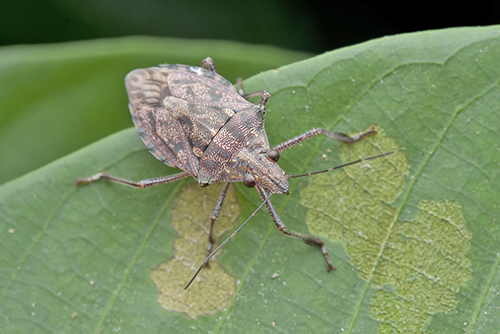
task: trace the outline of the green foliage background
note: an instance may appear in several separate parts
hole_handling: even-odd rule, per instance
[[[360,275],[352,264],[347,239],[327,237],[326,244],[338,269],[328,274],[317,250],[281,236],[263,211],[224,250],[218,260],[236,282],[236,294],[224,310],[195,319],[162,309],[156,301],[157,292],[149,272],[173,256],[172,244],[177,232],[170,224],[172,208],[187,181],[142,191],[102,182],[76,189],[73,178],[103,170],[134,180],[176,172],[155,160],[143,146],[134,129],[126,129],[0,187],[0,332],[13,333],[185,332],[192,329],[204,332],[326,332],[368,333],[409,330],[408,324],[389,321],[398,312],[377,292],[405,302],[395,286],[411,287],[415,279],[399,278],[380,287],[372,282],[379,269]],[[470,233],[470,249],[461,248],[471,262],[463,261],[461,268],[470,270],[470,276],[453,288],[456,304],[429,313],[421,330],[436,333],[490,333],[500,328],[498,291],[499,281],[499,179],[500,149],[498,145],[500,91],[499,82],[500,27],[439,30],[385,38],[346,48],[256,75],[245,81],[245,91],[268,89],[271,93],[266,126],[271,144],[276,144],[315,126],[347,132],[360,131],[375,122],[402,151],[410,166],[401,194],[391,204],[399,222],[418,221],[422,201],[452,201],[458,203]],[[31,143],[51,146],[64,153],[75,146],[64,146],[92,129],[107,128],[123,116],[105,116],[109,110],[129,116],[121,80],[131,68],[149,66],[166,61],[196,63],[207,54],[208,44],[136,38],[49,46],[4,48],[0,66],[11,79],[0,82],[7,113],[29,106],[14,125],[1,131],[0,145],[15,147],[0,161],[14,163],[23,155],[37,159],[26,152]],[[232,81],[254,58],[259,60],[255,68],[278,67],[280,61],[302,59],[303,55],[223,43],[227,52],[215,57],[220,73]],[[289,174],[321,169],[342,162],[337,153],[341,144],[319,137],[283,155],[280,164]],[[308,209],[300,198],[310,186],[307,178],[291,182],[292,195],[272,198],[288,228],[308,234]],[[237,185],[237,197],[242,207],[241,222],[259,203],[256,193]],[[390,243],[381,243],[377,265],[389,260]],[[379,186],[391,175],[383,171],[383,179],[370,172],[370,181]],[[436,249],[444,240],[423,239],[426,249]],[[435,298],[432,289],[414,292],[425,300]],[[406,238],[409,230],[388,229],[387,240],[395,233]],[[408,312],[427,312],[425,301]],[[192,55],[195,60],[175,58],[175,52]],[[77,85],[71,72],[83,77]],[[167,48],[165,43],[177,43],[179,48]],[[238,71],[228,76],[230,66]],[[403,257],[397,265],[408,265]],[[279,279],[270,278],[277,271]],[[45,136],[31,137],[38,132]]]

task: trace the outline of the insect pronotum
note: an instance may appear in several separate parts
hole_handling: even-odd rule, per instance
[[[201,62],[200,67],[174,64],[134,70],[126,76],[125,83],[130,103],[129,108],[135,125],[141,138],[152,154],[166,165],[182,169],[180,173],[133,182],[102,172],[87,178],[76,178],[76,184],[81,185],[102,179],[136,188],[145,188],[175,181],[191,176],[203,187],[215,183],[226,182],[210,217],[211,221],[206,259],[185,287],[187,289],[201,269],[208,264],[211,257],[223,246],[265,205],[278,230],[286,235],[300,240],[309,245],[320,248],[329,271],[335,268],[330,259],[323,241],[319,238],[288,230],[269,199],[272,194],[289,194],[288,179],[321,173],[394,153],[390,152],[362,159],[320,171],[298,175],[288,175],[277,164],[281,152],[318,135],[322,134],[345,143],[352,143],[375,132],[374,127],[353,137],[346,134],[315,128],[271,148],[264,127],[265,110],[270,94],[265,90],[244,95],[238,80],[239,94],[230,82],[218,74],[211,58],[206,58]],[[263,202],[255,212],[228,238],[212,253],[215,238],[212,231],[218,218],[231,182],[243,182],[246,187],[256,187]],[[248,97],[261,96],[259,104],[255,105],[247,101]]]

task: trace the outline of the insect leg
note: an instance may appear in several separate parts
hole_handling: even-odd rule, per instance
[[[238,77],[237,81],[238,91],[241,96],[246,99],[251,98],[249,97],[261,96],[265,91],[266,90],[258,91],[254,92],[245,94],[243,91],[242,86],[242,79]],[[208,57],[204,59],[200,62],[200,67],[205,68],[210,71],[217,73],[217,71],[214,63],[212,58]]]
[[[288,230],[286,228],[285,224],[281,220],[272,203],[268,200],[266,203],[266,207],[275,224],[279,231],[286,235],[300,240],[308,245],[320,248],[323,255],[327,263],[328,271],[335,269],[334,265],[332,263],[329,258],[329,255],[327,251],[323,241],[318,238],[304,234]],[[262,200],[265,200],[267,197],[266,193],[264,189],[257,185],[256,187],[259,194]]]
[[[218,219],[220,212],[228,191],[231,182],[227,182],[227,183],[224,187],[220,195],[212,213],[210,217],[211,221],[211,223],[209,235],[209,243],[207,249],[207,257],[211,254],[213,246],[215,242],[215,239],[213,234],[214,232],[214,225],[215,223]],[[209,267],[208,261],[205,265],[205,267]]]
[[[203,59],[200,64],[200,67],[205,68],[210,71],[217,73],[215,65],[212,59],[213,58],[208,57],[204,59]]]
[[[273,149],[279,152],[283,151],[304,141],[312,138],[320,134],[322,134],[342,142],[347,143],[352,143],[359,140],[368,135],[377,133],[372,125],[367,131],[358,134],[358,135],[351,137],[346,134],[338,132],[329,131],[321,128],[314,128],[300,135],[286,141],[274,147]]]
[[[123,179],[111,175],[104,172],[100,172],[88,178],[76,178],[76,182],[77,186],[80,186],[90,182],[94,182],[102,179],[116,183],[122,184],[128,186],[135,188],[145,188],[175,181],[188,177],[190,174],[186,172],[182,172],[180,173],[143,180],[136,182]]]
[[[265,90],[257,91],[245,94],[242,88],[242,83],[243,79],[241,78],[237,78],[237,82],[238,92],[242,97],[246,99],[257,96],[261,96],[264,92],[266,92]]]

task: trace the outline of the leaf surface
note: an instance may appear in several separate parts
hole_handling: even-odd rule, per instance
[[[499,196],[500,147],[498,143],[500,94],[499,79],[500,31],[498,27],[450,29],[389,37],[342,49],[254,76],[243,83],[246,92],[267,89],[273,94],[267,107],[266,128],[271,145],[275,145],[316,126],[354,134],[375,123],[379,133],[352,145],[341,144],[329,138],[317,137],[282,153],[279,164],[289,175],[317,170],[393,149],[398,153],[336,172],[291,180],[291,195],[271,198],[288,229],[322,237],[337,269],[329,273],[319,250],[281,235],[263,209],[221,252],[213,262],[214,270],[206,269],[190,289],[182,292],[182,283],[188,281],[189,275],[204,258],[210,214],[218,195],[216,186],[202,189],[186,180],[145,190],[132,189],[103,181],[76,188],[73,179],[102,171],[133,180],[178,172],[159,163],[144,147],[134,129],[126,129],[0,187],[0,320],[0,329],[10,333],[40,332],[105,333],[184,332],[241,333],[270,331],[314,333],[323,332],[363,333],[415,332],[442,333],[452,332],[487,333],[500,329],[498,292]],[[255,190],[239,185],[230,194],[217,235],[231,230],[249,216],[260,203]]]

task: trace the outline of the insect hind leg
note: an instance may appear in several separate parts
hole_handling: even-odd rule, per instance
[[[101,172],[87,178],[77,178],[75,179],[77,187],[88,183],[97,181],[101,179],[120,184],[135,188],[143,189],[146,188],[175,181],[188,177],[190,174],[186,172],[179,173],[170,175],[147,179],[136,182],[123,179],[117,177],[104,172]]]

